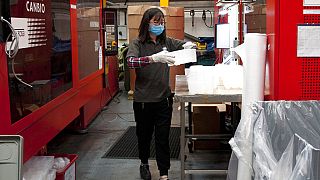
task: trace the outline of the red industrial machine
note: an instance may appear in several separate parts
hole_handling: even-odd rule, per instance
[[[319,42],[320,5],[319,1],[305,0],[297,0],[293,1],[289,0],[267,0],[267,28],[268,42],[267,61],[269,72],[269,81],[270,92],[266,99],[275,100],[320,100],[320,65]]]
[[[117,75],[117,58],[112,54],[108,58],[104,56],[106,54],[104,42],[104,34],[102,16],[103,12],[100,0],[83,1],[69,0],[1,0],[0,7],[0,15],[13,26],[19,37],[19,51],[13,59],[6,55],[5,46],[10,47],[11,40],[9,35],[11,31],[7,23],[3,19],[0,24],[0,109],[0,134],[18,134],[24,136],[24,162],[34,155],[63,129],[76,119],[79,121],[78,128],[83,129],[87,127],[90,122],[100,111],[104,106],[119,90]]]

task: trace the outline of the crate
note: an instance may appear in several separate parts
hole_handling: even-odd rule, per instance
[[[219,134],[221,130],[220,127],[220,119],[219,108],[215,105],[209,105],[205,106],[201,105],[200,106],[195,104],[193,107],[192,117],[193,123],[193,133],[197,135],[206,134]],[[199,140],[194,142],[194,149],[197,150],[211,150],[220,149],[220,143],[216,140]]]
[[[22,179],[22,175],[23,155],[23,137],[22,137],[18,135],[0,135],[0,179]]]
[[[54,154],[54,156],[55,158],[60,157],[66,157],[70,159],[70,163],[60,172],[57,172],[56,175],[56,180],[76,180],[76,160],[78,157],[78,155],[74,154]]]

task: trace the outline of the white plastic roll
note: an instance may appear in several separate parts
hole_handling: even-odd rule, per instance
[[[264,100],[264,88],[265,72],[266,50],[267,38],[265,34],[249,33],[245,35],[244,43],[241,45],[235,48],[235,52],[240,56],[243,62],[243,75],[243,81],[242,106],[241,121],[245,121],[250,120],[248,114],[250,108],[250,104],[256,101],[260,101]],[[251,180],[250,166],[252,165],[252,137],[248,136],[248,142],[249,146],[244,149],[243,156],[239,160],[237,178],[239,180]]]

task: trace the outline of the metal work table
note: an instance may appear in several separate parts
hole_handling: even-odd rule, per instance
[[[241,102],[242,94],[238,93],[232,94],[191,94],[188,89],[187,79],[185,75],[177,75],[176,78],[175,94],[175,98],[180,104],[181,109],[180,110],[180,123],[181,127],[180,146],[180,150],[181,172],[181,179],[183,180],[185,178],[185,174],[203,173],[226,174],[227,170],[197,169],[191,169],[185,170],[185,153],[186,139],[190,138],[205,139],[221,139],[225,138],[230,137],[230,135],[222,134],[198,135],[186,135],[186,129],[185,102],[191,103],[206,104],[212,103],[231,102],[232,119],[232,123],[236,128],[238,118],[235,112],[237,102]]]

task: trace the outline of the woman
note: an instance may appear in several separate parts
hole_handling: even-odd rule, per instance
[[[164,13],[159,8],[151,8],[146,11],[142,18],[139,29],[139,37],[130,44],[127,56],[127,60],[129,68],[136,68],[136,76],[133,106],[136,124],[136,132],[138,139],[139,157],[141,161],[140,170],[141,179],[150,180],[151,176],[149,169],[148,161],[150,154],[150,144],[154,130],[155,134],[156,158],[158,168],[160,173],[160,180],[164,180],[168,179],[168,171],[170,167],[169,133],[170,129],[172,113],[172,107],[173,101],[169,84],[169,69],[168,64],[174,64],[174,57],[171,57],[166,54],[169,51],[175,51],[183,48],[184,42],[166,36]],[[189,49],[195,44],[188,43]]]

